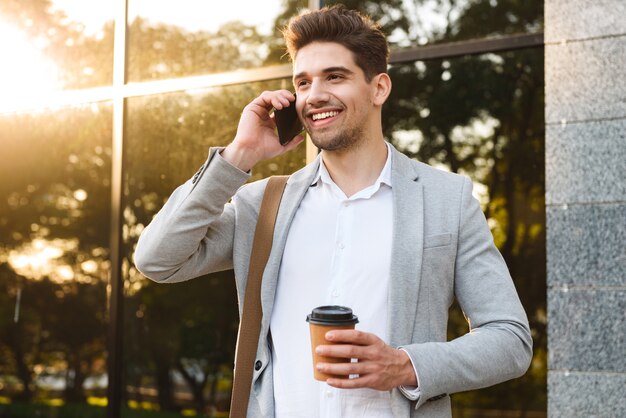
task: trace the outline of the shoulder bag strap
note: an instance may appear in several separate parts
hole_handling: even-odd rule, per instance
[[[245,418],[247,413],[255,359],[260,335],[262,312],[261,299],[260,295],[262,276],[269,257],[272,245],[274,228],[279,206],[288,176],[271,176],[268,182],[263,197],[255,232],[244,299],[243,312],[241,318],[237,345],[230,411],[230,418]]]

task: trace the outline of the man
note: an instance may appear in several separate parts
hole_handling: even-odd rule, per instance
[[[321,153],[314,162],[290,176],[277,218],[274,245],[263,278],[262,296],[263,317],[248,413],[249,417],[450,417],[450,393],[492,385],[522,375],[530,364],[532,345],[527,320],[503,259],[495,247],[478,202],[471,197],[471,180],[408,159],[383,140],[380,109],[390,94],[391,80],[386,72],[388,49],[384,35],[368,18],[339,6],[301,15],[291,21],[284,34],[293,64],[293,81],[297,96],[295,103],[300,119]],[[278,142],[271,110],[294,105],[291,91],[265,91],[244,108],[234,141],[223,149],[210,149],[207,161],[192,179],[177,189],[140,238],[135,256],[138,269],[153,280],[166,283],[190,279],[213,271],[234,268],[239,299],[243,299],[253,235],[266,180],[243,186],[255,164],[296,148],[305,139],[300,135],[284,147]],[[306,314],[314,307],[327,304],[349,305],[360,318],[357,330],[331,331],[325,337],[336,344],[320,346],[320,354],[358,361],[319,365],[320,371],[347,377],[313,381]],[[447,314],[455,296],[469,321],[470,333],[446,343]]]

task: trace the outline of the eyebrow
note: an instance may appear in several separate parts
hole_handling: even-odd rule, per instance
[[[338,72],[350,75],[354,74],[355,73],[351,70],[345,67],[341,66],[332,66],[334,67],[329,67],[322,70],[322,73],[326,74],[336,72]],[[309,74],[305,71],[301,71],[303,72],[298,73],[293,76],[293,80],[295,80],[303,77]]]

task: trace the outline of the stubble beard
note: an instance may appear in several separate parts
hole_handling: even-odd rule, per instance
[[[363,135],[363,131],[362,127],[348,127],[350,128],[345,128],[335,134],[331,134],[330,138],[322,138],[323,134],[321,135],[311,134],[311,140],[316,147],[325,151],[346,151],[354,149],[358,146],[359,142]]]

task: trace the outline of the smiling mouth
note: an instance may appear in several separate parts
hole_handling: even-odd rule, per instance
[[[337,111],[328,111],[330,112],[325,112],[314,114],[311,117],[313,121],[315,121],[327,119],[335,116],[339,114],[339,112]]]

